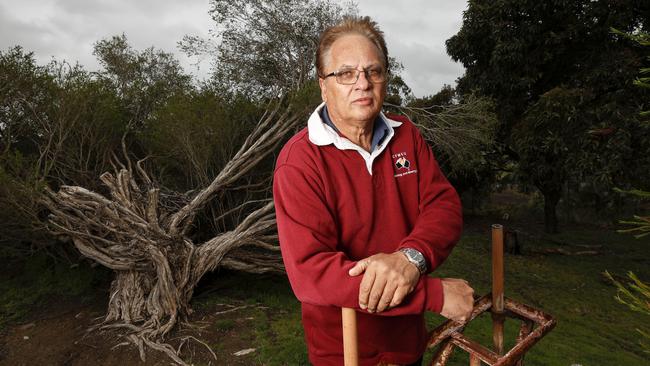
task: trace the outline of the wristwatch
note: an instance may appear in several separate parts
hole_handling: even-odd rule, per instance
[[[415,249],[411,248],[403,248],[398,251],[403,253],[409,261],[415,265],[420,273],[421,274],[426,273],[427,269],[426,261],[422,253]]]

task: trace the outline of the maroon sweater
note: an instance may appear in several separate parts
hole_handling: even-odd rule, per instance
[[[430,148],[412,123],[402,116],[381,117],[391,126],[391,132],[381,149],[364,159],[359,151],[350,148],[351,142],[337,135],[321,121],[317,111],[310,117],[309,126],[291,138],[282,150],[278,158],[274,175],[274,196],[280,244],[286,271],[295,294],[302,304],[302,318],[311,363],[315,365],[343,365],[341,307],[357,308],[360,366],[373,366],[381,362],[404,364],[416,361],[425,350],[427,336],[423,311],[440,312],[443,302],[441,281],[437,278],[422,275],[415,289],[399,306],[378,314],[370,314],[358,307],[358,294],[362,275],[354,277],[348,276],[348,270],[359,260],[377,253],[391,253],[401,248],[414,248],[425,256],[430,272],[443,262],[459,238],[462,225],[461,208],[458,196],[441,172]]]

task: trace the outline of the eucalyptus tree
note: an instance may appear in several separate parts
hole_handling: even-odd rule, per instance
[[[343,16],[357,14],[356,5],[352,2],[345,4],[330,0],[211,0],[209,13],[215,23],[211,38],[207,39],[196,36],[188,35],[179,44],[187,54],[202,57],[211,57],[213,61],[213,82],[223,89],[233,93],[241,93],[250,97],[275,97],[300,88],[309,81],[315,79],[314,57],[319,36],[325,28],[338,22]]]

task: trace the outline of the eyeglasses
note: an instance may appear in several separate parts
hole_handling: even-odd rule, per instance
[[[333,72],[322,77],[324,79],[333,76],[335,76],[337,83],[345,85],[350,85],[354,84],[358,81],[361,71],[365,74],[366,79],[373,83],[382,83],[386,81],[386,73],[383,68],[372,68],[361,70],[355,69],[349,68],[351,69],[344,69],[337,71]]]

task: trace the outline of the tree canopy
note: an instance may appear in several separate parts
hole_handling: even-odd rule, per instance
[[[648,156],[648,130],[639,123],[638,111],[647,99],[632,84],[633,77],[643,62],[643,51],[610,31],[612,27],[632,32],[650,27],[650,4],[645,1],[527,1],[500,0],[496,1],[470,1],[460,31],[447,41],[447,50],[454,60],[462,62],[467,71],[459,81],[458,89],[464,93],[474,91],[494,99],[499,119],[498,138],[504,151],[516,164],[522,183],[535,185],[545,197],[548,231],[557,231],[555,211],[564,186],[576,196],[589,191],[594,194],[591,201],[596,206],[615,184],[627,186],[647,174],[648,160],[640,157]]]

